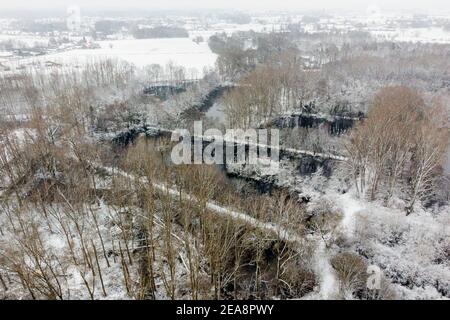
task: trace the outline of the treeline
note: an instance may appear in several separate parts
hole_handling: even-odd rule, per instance
[[[32,47],[25,42],[18,40],[12,39],[8,39],[10,40],[6,40],[0,41],[0,48],[1,50],[10,51],[20,49],[26,49]]]
[[[165,38],[186,38],[190,36],[186,29],[180,27],[162,26],[156,26],[158,27],[149,28],[145,27],[141,28],[134,28],[131,32],[133,36],[137,39],[142,39]]]
[[[295,58],[287,53],[280,61],[279,65],[261,65],[257,67],[246,76],[241,79],[236,87],[228,92],[222,100],[229,127],[248,128],[263,125],[282,113],[296,108],[303,105],[311,98],[319,83],[319,79],[307,74],[301,70],[301,66]]]
[[[129,23],[125,21],[113,20],[100,20],[95,23],[95,31],[100,32],[106,35],[110,35],[118,32],[122,30],[122,28],[127,28],[129,27]]]
[[[242,32],[234,33],[230,38],[225,34],[217,34],[209,38],[208,44],[211,50],[219,56],[216,64],[221,75],[228,80],[233,80],[238,79],[246,74],[255,68],[257,64],[277,60],[277,56],[287,51],[295,51],[296,47],[289,40],[286,34],[281,33],[259,34],[251,31],[249,32]]]
[[[220,19],[222,19],[230,23],[243,24],[247,24],[251,22],[251,16],[247,14],[240,12],[237,12],[233,13],[221,13],[216,16]]]
[[[362,197],[367,197],[371,200],[382,199],[389,201],[394,195],[406,200],[405,208],[408,215],[413,212],[418,201],[429,201],[435,198],[443,178],[443,166],[448,148],[448,142],[450,137],[447,110],[438,100],[427,104],[421,95],[414,90],[404,87],[388,87],[379,92],[375,97],[366,120],[351,132],[346,148],[350,169],[357,192]]]
[[[25,32],[38,33],[51,33],[59,31],[66,31],[68,30],[66,22],[44,22],[36,21],[30,20],[32,21],[22,21],[18,22],[18,27],[21,31]]]

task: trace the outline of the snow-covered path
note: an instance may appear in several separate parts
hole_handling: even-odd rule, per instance
[[[335,272],[330,262],[331,254],[330,250],[327,247],[325,241],[319,239],[314,256],[314,269],[319,278],[320,284],[320,289],[317,298],[322,299],[335,299],[339,298],[339,281]],[[356,227],[355,214],[362,209],[362,205],[358,200],[353,198],[351,194],[349,193],[342,195],[338,195],[334,196],[336,204],[343,214],[343,217],[338,227],[344,234],[346,238],[350,239],[354,236]]]
[[[332,299],[336,299],[338,294],[339,288],[339,284],[333,268],[330,263],[329,259],[329,255],[324,241],[319,240],[315,251],[314,258],[314,265],[315,273],[319,276],[320,286],[320,290],[318,298],[328,300]]]
[[[356,227],[355,218],[355,214],[363,208],[361,204],[357,199],[353,198],[350,192],[343,195],[340,195],[337,199],[337,203],[340,209],[342,210],[343,218],[341,222],[341,229],[344,233],[347,238],[351,238],[354,236]]]
[[[221,206],[216,203],[210,201],[205,204],[207,208],[218,215],[231,218],[245,223],[253,227],[276,234],[281,240],[289,242],[301,243],[302,239],[299,235],[293,234],[284,228],[276,224],[259,221],[245,213],[239,212],[223,206]],[[114,168],[96,165],[96,167],[103,169],[112,174],[117,174],[121,176],[135,181],[139,178],[142,182],[149,183],[145,180],[134,176],[117,168]],[[160,191],[165,192],[174,197],[180,197],[180,192],[177,190],[160,183],[152,183],[153,187]],[[193,196],[185,193],[181,193],[181,198],[194,202],[199,201]]]

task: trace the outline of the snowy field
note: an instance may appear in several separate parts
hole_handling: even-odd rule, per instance
[[[445,30],[441,28],[410,28],[408,29],[399,29],[391,31],[385,30],[376,31],[372,31],[373,35],[379,38],[402,42],[411,42],[434,43],[450,43],[450,32]]]
[[[65,65],[79,65],[90,61],[109,58],[120,59],[133,64],[138,67],[154,64],[166,65],[167,63],[171,62],[184,67],[188,70],[196,69],[200,73],[206,68],[213,67],[216,60],[216,56],[209,48],[207,42],[197,44],[188,38],[174,38],[172,39],[115,40],[107,41],[102,41],[96,42],[102,47],[99,49],[79,49],[46,55],[34,58],[22,59],[3,63],[15,68],[35,62],[44,62],[49,61]]]

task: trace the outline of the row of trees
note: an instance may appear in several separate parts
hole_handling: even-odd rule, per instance
[[[228,125],[231,127],[238,127],[245,128],[254,127],[265,123],[284,112],[288,112],[300,108],[305,105],[319,92],[324,85],[322,80],[317,73],[302,70],[302,63],[293,52],[287,52],[280,57],[280,61],[275,64],[264,64],[257,67],[239,82],[236,88],[227,93],[223,98],[224,111],[228,119]]]
[[[163,26],[158,26],[151,28],[135,28],[131,30],[132,35],[137,39],[144,39],[165,38],[188,38],[189,34],[187,30],[183,28],[179,27]]]
[[[395,194],[406,195],[408,199],[407,210],[408,214],[412,212],[417,201],[429,196],[436,185],[436,180],[442,176],[442,165],[445,160],[449,138],[448,117],[442,105],[437,102],[426,103],[420,93],[405,87],[388,87],[379,92],[376,96],[371,107],[368,118],[351,133],[346,149],[353,178],[359,196],[367,196],[372,200],[381,197],[388,200]]]
[[[140,200],[145,204],[145,214],[149,217],[146,224],[147,244],[151,248],[160,247],[153,238],[159,219],[164,225],[167,233],[159,253],[168,263],[168,272],[164,281],[166,290],[171,298],[179,297],[182,284],[176,276],[180,268],[187,270],[189,278],[187,284],[190,298],[260,298],[280,295],[287,297],[302,296],[313,288],[315,280],[309,261],[312,248],[305,242],[301,245],[282,241],[280,235],[270,234],[253,226],[227,216],[219,217],[206,206],[211,201],[246,212],[261,221],[269,221],[286,227],[296,234],[303,235],[305,214],[293,198],[284,193],[280,193],[271,197],[251,196],[252,200],[242,198],[227,181],[221,172],[210,166],[171,166],[167,164],[165,150],[170,150],[165,141],[156,148],[154,144],[142,140],[129,150],[124,165],[128,172],[132,172],[143,179],[135,180]],[[167,190],[162,192],[155,189],[150,182],[161,183],[161,179],[180,193],[176,198]],[[152,255],[147,255],[146,269],[150,279],[154,279],[157,264]],[[179,237],[169,236],[169,232],[181,229]],[[177,263],[177,252],[181,251],[180,256],[184,263]],[[189,194],[191,198],[186,198],[182,194]]]

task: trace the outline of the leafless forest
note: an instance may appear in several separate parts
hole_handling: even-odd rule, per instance
[[[450,43],[408,42],[377,38],[365,30],[305,32],[301,20],[270,31],[217,32],[202,40],[217,58],[214,66],[197,71],[175,63],[163,65],[150,61],[143,67],[115,58],[94,58],[79,66],[47,64],[47,69],[34,64],[20,70],[0,72],[0,299],[410,299],[450,299],[450,191],[449,128],[450,110]],[[169,158],[174,143],[157,129],[189,128],[200,119],[206,128],[280,129],[280,147],[291,151],[281,158],[278,172],[259,165],[173,165]],[[368,288],[369,265],[381,269],[379,287]],[[14,45],[0,41],[0,48]]]

